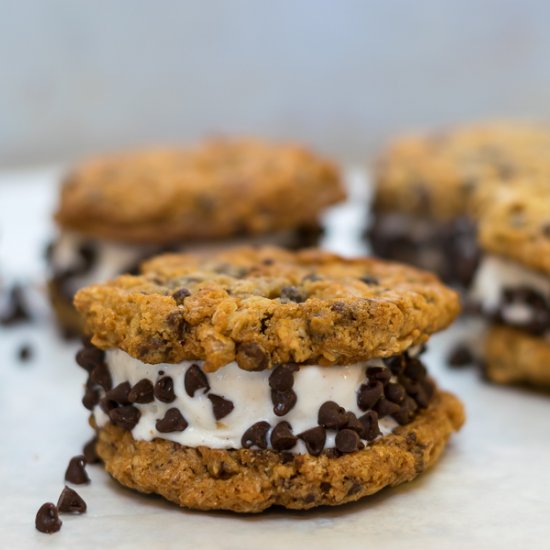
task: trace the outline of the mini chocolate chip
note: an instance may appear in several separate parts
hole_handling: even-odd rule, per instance
[[[332,486],[330,483],[326,482],[321,482],[320,484],[320,488],[323,493],[325,493],[329,492]]]
[[[362,489],[362,485],[358,482],[354,482],[347,492],[347,495],[350,496],[358,493]]]
[[[384,358],[384,362],[387,367],[391,370],[392,374],[397,375],[395,376],[401,375],[405,367],[405,359],[404,355],[399,355],[397,356],[393,356],[388,358]]]
[[[53,256],[55,251],[56,245],[55,241],[50,241],[46,246],[43,252],[45,260],[47,261],[48,265],[52,263]]]
[[[376,404],[375,409],[381,419],[386,416],[390,416],[400,411],[400,405],[389,400],[385,398],[381,398]]]
[[[152,383],[149,379],[144,378],[137,382],[131,389],[128,395],[128,402],[133,403],[145,404],[153,402],[154,398],[154,387]]]
[[[391,401],[398,404],[402,403],[406,395],[406,392],[403,386],[397,383],[388,383],[385,388],[385,397]]]
[[[335,301],[331,306],[331,310],[335,312],[336,313],[342,314],[347,312],[348,311],[348,307],[345,302],[341,301]]]
[[[326,432],[324,428],[320,426],[318,426],[305,431],[298,435],[298,438],[304,441],[307,450],[311,455],[315,456],[319,456],[323,450],[326,440]]]
[[[425,379],[427,373],[426,369],[420,360],[413,358],[409,358],[408,362],[405,368],[404,375],[415,381],[419,381]]]
[[[112,379],[108,369],[106,365],[102,363],[94,367],[91,373],[90,378],[92,382],[102,387],[105,391],[109,391],[112,387]]]
[[[332,447],[325,450],[325,456],[330,459],[336,459],[343,455],[343,454],[334,447]]]
[[[248,428],[243,435],[241,439],[242,447],[247,449],[255,446],[264,450],[267,448],[267,435],[271,425],[265,421],[259,421]]]
[[[357,403],[359,408],[364,411],[372,409],[378,400],[383,397],[384,389],[383,384],[379,381],[374,381],[360,386],[357,395]]]
[[[18,353],[18,358],[20,362],[25,362],[29,361],[32,357],[33,355],[33,351],[31,346],[27,344],[24,344],[19,348]]]
[[[174,389],[173,379],[169,376],[165,376],[158,379],[155,385],[154,390],[154,394],[157,399],[165,403],[169,403],[173,402],[176,398],[175,394]]]
[[[217,395],[213,394],[208,394],[208,399],[212,402],[213,413],[216,420],[219,420],[230,414],[234,408],[234,404],[230,400],[226,399],[222,396]]]
[[[105,352],[98,348],[90,346],[86,346],[79,351],[76,355],[76,363],[90,373],[94,370],[95,367],[103,364],[105,357]]]
[[[254,342],[245,342],[240,344],[239,344],[236,357],[237,362],[240,368],[249,371],[259,371],[264,370],[270,367],[270,360],[268,355],[261,346]]]
[[[305,301],[306,299],[305,293],[294,286],[286,286],[281,289],[280,295],[280,299],[282,303],[286,303],[290,302],[301,303]]]
[[[189,326],[187,322],[184,317],[183,310],[177,309],[168,314],[166,317],[166,322],[169,327],[174,331],[179,339],[183,339],[185,335],[188,330]],[[151,347],[163,346],[165,342],[162,338],[158,337],[153,337],[154,339],[151,343]]]
[[[362,424],[357,417],[353,412],[346,412],[346,422],[344,426],[340,426],[357,432],[361,437],[363,433],[364,429]]]
[[[141,414],[137,408],[133,406],[125,406],[110,410],[108,414],[110,419],[112,423],[121,428],[130,431],[136,426],[139,421]]]
[[[274,264],[275,262],[275,260],[271,258],[264,258],[261,262],[263,265],[270,266]]]
[[[184,384],[186,392],[190,397],[194,397],[195,392],[200,389],[204,389],[203,394],[208,392],[210,388],[207,377],[198,365],[194,364],[187,369],[184,379]]]
[[[297,441],[297,437],[293,434],[291,425],[287,421],[282,421],[273,428],[270,439],[272,448],[278,451],[284,451],[289,450],[294,447]]]
[[[366,375],[369,381],[378,380],[384,385],[388,383],[392,375],[391,371],[387,368],[383,367],[368,367],[366,370]]]
[[[417,382],[411,381],[403,378],[402,383],[408,393],[422,409],[427,407],[435,389],[432,383],[427,379]]]
[[[118,403],[115,401],[110,401],[112,400],[105,398],[107,397],[102,397],[99,401],[99,405],[101,409],[105,414],[109,414],[109,412],[118,407]]]
[[[541,229],[544,236],[550,238],[550,222],[548,222],[544,224]]]
[[[82,451],[88,465],[89,464],[94,464],[100,462],[100,459],[96,451],[97,437],[94,437],[85,444]]]
[[[361,423],[363,427],[362,433],[360,434],[362,438],[368,441],[372,441],[381,435],[378,422],[378,414],[373,410],[367,412],[358,419]]]
[[[392,415],[392,416],[400,425],[404,425],[410,422],[413,418],[418,407],[416,403],[412,397],[406,396],[401,406],[400,410]]]
[[[344,428],[338,431],[335,438],[335,446],[340,452],[345,453],[349,453],[354,452],[363,448],[363,444],[361,442],[358,434],[353,430]]]
[[[191,292],[186,288],[180,288],[172,294],[172,297],[178,305],[182,305],[184,301],[185,298],[191,295]]]
[[[113,401],[120,405],[126,405],[130,404],[129,397],[129,393],[131,389],[130,383],[126,381],[119,384],[115,387],[107,392],[106,391],[105,398],[110,401]]]
[[[156,430],[162,433],[179,432],[183,431],[188,427],[188,423],[183,416],[180,411],[176,408],[171,408],[166,411],[164,418],[156,420]]]
[[[462,343],[454,347],[451,352],[448,356],[447,361],[449,366],[457,368],[473,364],[476,361],[471,351],[467,345]]]
[[[35,522],[35,526],[38,531],[49,534],[55,533],[61,529],[62,521],[60,520],[56,506],[52,503],[47,502],[40,507],[36,515]]]
[[[30,321],[31,317],[25,304],[23,288],[19,285],[15,284],[11,289],[9,293],[9,298],[6,311],[0,314],[0,325],[9,326],[24,322]]]
[[[369,275],[366,275],[362,277],[361,276],[360,280],[367,285],[379,285],[379,279],[373,276]]]
[[[97,258],[97,250],[95,245],[91,241],[87,241],[80,244],[78,248],[78,252],[82,261],[82,265],[79,270],[79,274],[88,273],[95,263]]]
[[[324,279],[323,278],[323,277],[315,273],[311,273],[303,277],[302,281],[307,281],[316,282]]]
[[[85,501],[82,499],[78,493],[69,487],[65,486],[58,500],[57,504],[57,508],[60,513],[64,513],[81,514],[86,512],[87,508]]]
[[[410,393],[420,408],[427,408],[430,400],[434,392],[434,386],[427,380],[418,383],[418,386],[414,388],[414,393]]]
[[[269,385],[272,390],[283,391],[288,391],[293,387],[294,381],[294,372],[298,371],[297,365],[293,364],[283,364],[275,367],[269,377]]]
[[[348,418],[345,409],[341,407],[334,401],[326,401],[320,406],[318,413],[318,424],[329,429],[339,429],[346,425]]]
[[[79,455],[71,458],[70,460],[65,473],[65,480],[71,483],[76,484],[85,484],[91,482],[86,472],[85,467],[87,463],[84,455]]]
[[[283,416],[287,414],[295,405],[297,401],[297,396],[295,392],[291,389],[286,391],[281,391],[271,390],[271,397],[274,408],[273,407],[274,413],[278,416]]]
[[[84,395],[82,399],[82,403],[86,409],[91,411],[99,402],[100,397],[100,393],[98,389],[91,386],[87,385]]]

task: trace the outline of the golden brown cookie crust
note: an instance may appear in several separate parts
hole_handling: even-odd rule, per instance
[[[229,450],[184,447],[165,440],[135,441],[130,433],[110,424],[99,430],[97,452],[104,462],[107,472],[124,485],[144,493],[157,493],[183,507],[204,510],[222,509],[256,514],[276,504],[293,509],[307,509],[322,505],[336,505],[354,501],[378,491],[387,486],[394,486],[413,479],[434,464],[441,454],[451,434],[462,426],[464,419],[463,405],[450,393],[438,392],[427,410],[420,413],[412,423],[396,429],[394,433],[384,437],[362,450],[332,459],[327,456],[293,455],[273,451]]]
[[[77,293],[74,303],[84,319],[87,333],[93,334],[93,344],[103,349],[118,348],[147,363],[174,363],[192,359],[205,359],[205,370],[213,371],[237,359],[241,368],[252,370],[289,362],[325,365],[353,363],[375,357],[399,355],[412,346],[425,342],[431,334],[446,327],[454,320],[460,308],[457,294],[443,285],[434,275],[401,265],[370,258],[346,259],[331,253],[314,249],[295,252],[267,247],[263,248],[238,248],[212,256],[186,255],[168,255],[146,262],[143,276],[123,276],[111,282],[85,288]],[[183,291],[186,297],[177,300]]]
[[[505,121],[458,126],[442,132],[420,135],[412,135],[398,138],[383,151],[378,160],[375,177],[377,189],[375,200],[375,209],[380,212],[395,211],[410,214],[427,216],[442,221],[472,213],[472,200],[479,187],[491,187],[495,181],[503,182],[519,177],[536,178],[550,176],[550,126]]]
[[[496,325],[490,328],[486,336],[484,345],[485,371],[486,375],[491,381],[501,384],[527,384],[543,388],[550,389],[550,343],[541,338],[534,337],[522,331],[503,326]]]
[[[61,227],[95,237],[143,243],[163,243],[186,239],[212,239],[244,234],[258,234],[316,224],[320,213],[324,208],[345,198],[340,175],[334,165],[304,148],[293,144],[276,144],[254,139],[218,139],[207,141],[192,149],[154,149],[108,156],[84,163],[72,172],[63,185],[60,206],[55,218]]]
[[[478,231],[481,247],[486,251],[514,260],[527,267],[550,275],[550,184],[546,183],[538,186],[532,185],[528,192],[519,182],[517,186],[499,186],[491,193],[490,200],[486,197],[483,208],[483,214],[480,218]]]

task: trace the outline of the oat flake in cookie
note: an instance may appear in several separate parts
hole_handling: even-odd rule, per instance
[[[50,272],[49,293],[61,325],[69,333],[80,332],[79,318],[70,302],[79,288],[129,272],[137,272],[139,264],[146,258],[170,250],[219,249],[237,244],[271,244],[291,248],[315,245],[322,232],[319,217],[326,207],[345,198],[340,176],[331,163],[298,145],[286,143],[271,143],[256,139],[219,139],[208,141],[192,148],[159,148],[100,157],[77,166],[65,179],[55,219],[60,230],[57,239],[48,247],[47,259]]]
[[[86,401],[98,436],[97,451],[108,472],[122,484],[146,493],[155,492],[182,506],[203,510],[224,509],[239,512],[259,512],[275,504],[295,509],[345,503],[410,480],[436,462],[452,432],[460,428],[464,420],[462,405],[454,396],[438,389],[422,361],[423,345],[432,333],[445,328],[459,312],[458,297],[430,274],[373,259],[347,259],[316,250],[293,253],[276,248],[243,248],[212,255],[165,255],[149,261],[142,276],[127,276],[79,291],[74,302],[93,338],[77,359],[90,375],[85,391],[94,395]]]

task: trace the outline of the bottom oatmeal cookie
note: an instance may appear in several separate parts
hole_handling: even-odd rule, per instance
[[[308,509],[321,505],[336,505],[354,501],[377,492],[387,486],[395,486],[411,480],[430,467],[438,460],[451,434],[462,426],[464,419],[463,407],[457,398],[448,393],[439,391],[429,407],[410,424],[396,429],[394,433],[381,438],[372,445],[354,453],[335,456],[325,453],[316,457],[305,454],[295,455],[268,450],[191,448],[164,440],[136,441],[129,432],[110,424],[100,429],[97,449],[107,471],[123,485],[144,493],[157,493],[181,506],[203,510],[222,509],[256,514],[276,504],[292,509]]]

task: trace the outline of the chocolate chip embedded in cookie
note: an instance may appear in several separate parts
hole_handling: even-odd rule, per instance
[[[347,364],[374,357],[397,355],[412,346],[423,343],[434,332],[446,327],[459,311],[458,295],[445,287],[432,275],[410,268],[373,259],[345,259],[330,253],[314,250],[293,253],[275,248],[242,248],[213,255],[174,255],[162,256],[145,264],[143,275],[136,277],[125,276],[105,284],[88,287],[78,293],[75,302],[93,336],[93,342],[102,349],[119,348],[146,362],[177,362],[189,357],[205,360],[204,371],[211,372],[236,360],[241,368],[257,369],[292,363]],[[253,345],[262,358],[259,362],[244,360],[239,352],[244,344]],[[174,290],[183,285],[191,292],[182,305],[173,298]],[[281,292],[291,286],[304,295],[302,301],[291,301]],[[290,388],[285,391],[274,389],[274,398],[282,407],[291,393]],[[367,274],[376,278],[377,284],[366,284],[361,280]],[[312,272],[321,277],[314,282],[306,278]]]

